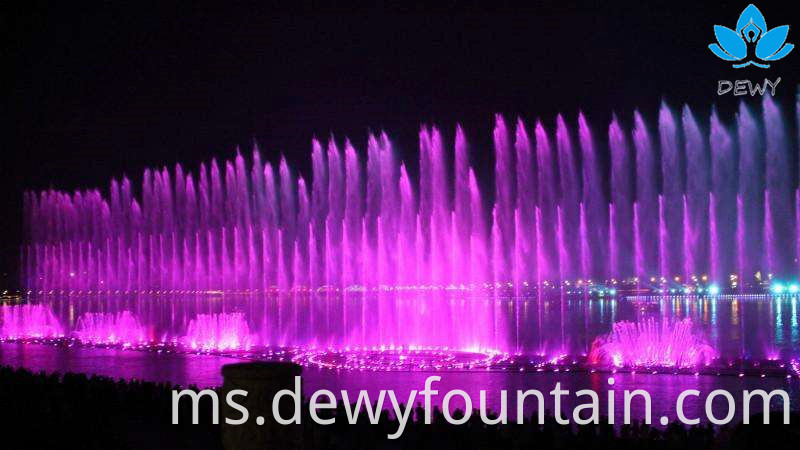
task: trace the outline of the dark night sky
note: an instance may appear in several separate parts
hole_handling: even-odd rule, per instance
[[[437,123],[450,134],[457,120],[466,126],[476,164],[491,168],[490,138],[494,112],[552,123],[558,111],[574,122],[579,107],[587,114],[601,140],[613,110],[628,122],[635,106],[652,118],[662,97],[675,107],[684,102],[705,113],[715,101],[730,121],[736,101],[732,96],[716,97],[717,80],[780,78],[778,100],[787,109],[792,105],[800,64],[800,49],[767,69],[736,69],[712,55],[707,46],[714,41],[713,24],[732,27],[748,2],[599,2],[487,3],[440,1],[424,7],[398,3],[380,7],[354,7],[343,2],[333,6],[286,6],[278,2],[136,2],[106,3],[5,4],[2,19],[4,34],[4,119],[8,121],[0,158],[0,287],[15,281],[21,232],[21,197],[23,190],[50,187],[69,189],[105,186],[110,178],[125,173],[137,181],[145,167],[184,163],[189,169],[214,156],[229,157],[237,144],[249,149],[255,137],[267,158],[276,161],[282,151],[302,172],[307,170],[311,136],[349,136],[363,149],[367,131],[386,129],[403,156],[415,156],[419,123]],[[788,42],[800,43],[800,10],[788,2],[757,1],[769,27],[792,24]]]

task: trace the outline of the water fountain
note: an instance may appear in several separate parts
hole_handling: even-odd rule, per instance
[[[767,95],[759,115],[742,103],[734,127],[725,126],[715,111],[707,122],[699,122],[687,106],[678,115],[662,104],[655,133],[637,111],[630,137],[616,116],[608,128],[608,141],[601,141],[582,114],[578,118],[577,134],[559,115],[554,138],[539,121],[531,134],[520,119],[513,129],[498,115],[494,132],[496,164],[494,192],[481,192],[463,131],[457,128],[453,151],[435,126],[420,130],[419,178],[412,181],[405,163],[398,161],[387,134],[369,135],[365,160],[351,143],[313,141],[311,184],[282,159],[278,167],[262,162],[257,148],[249,162],[241,154],[221,164],[214,160],[189,174],[181,167],[146,170],[138,187],[126,178],[112,181],[106,195],[95,189],[69,193],[51,190],[25,194],[27,240],[24,249],[24,286],[33,291],[229,291],[331,287],[439,286],[591,279],[598,280],[659,277],[684,279],[705,275],[720,281],[735,273],[740,280],[751,280],[756,273],[784,276],[796,273],[796,185],[789,162],[792,152],[779,107]]]
[[[0,305],[0,339],[50,338],[60,337],[64,335],[63,329],[58,320],[49,306],[42,304],[25,304],[21,305]]]
[[[654,125],[635,111],[630,125],[614,115],[607,129],[607,138],[580,113],[573,124],[559,115],[552,130],[539,120],[532,126],[495,116],[493,170],[476,170],[464,130],[456,126],[452,147],[437,127],[422,126],[419,135],[418,175],[398,158],[386,133],[369,134],[364,153],[348,140],[311,141],[311,174],[296,173],[282,157],[277,164],[263,161],[257,147],[248,159],[238,151],[232,160],[207,162],[191,173],[180,166],[145,170],[140,182],[113,179],[107,191],[92,189],[69,193],[52,189],[25,194],[25,241],[23,249],[23,283],[32,295],[69,297],[152,296],[161,299],[198,294],[220,296],[232,305],[216,309],[203,301],[175,301],[180,317],[157,325],[157,336],[145,333],[112,301],[100,316],[84,316],[76,334],[90,341],[166,337],[191,349],[246,349],[256,345],[332,349],[326,360],[359,361],[337,356],[345,348],[424,348],[469,351],[479,355],[571,346],[562,302],[560,331],[547,329],[543,301],[532,315],[509,300],[574,293],[608,295],[641,289],[661,294],[676,286],[689,293],[763,289],[762,282],[796,276],[800,198],[795,171],[789,166],[795,154],[776,100],[766,95],[760,108],[742,105],[730,124],[714,110],[701,120],[686,106],[678,113],[663,103]],[[632,341],[619,351],[622,363],[695,364],[709,355],[702,349],[696,356],[664,354],[671,335],[687,326],[678,323],[672,332],[619,324],[607,346],[617,346],[622,336],[652,335],[651,350],[640,349]],[[131,308],[143,323],[163,320],[138,299]],[[130,325],[132,334],[120,337],[107,329],[120,329],[120,320]],[[536,323],[535,333],[523,327],[526,320]],[[626,356],[630,347],[646,356]]]
[[[82,342],[93,344],[120,344],[128,345],[152,342],[154,339],[148,335],[139,320],[129,311],[125,310],[117,313],[85,313],[78,320],[73,335]]]
[[[224,313],[222,314],[198,314],[188,325],[186,334],[182,340],[183,345],[193,350],[237,350],[250,348],[253,339],[243,313]]]
[[[693,328],[691,318],[673,322],[667,320],[659,321],[651,318],[637,323],[622,321],[614,324],[612,330],[608,335],[597,338],[593,344],[588,357],[589,363],[593,365],[622,368],[693,368],[712,363],[720,355]]]

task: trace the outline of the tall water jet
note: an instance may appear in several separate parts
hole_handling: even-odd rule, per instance
[[[337,242],[331,242],[335,257],[335,261],[342,261],[342,272],[333,271],[329,281],[330,286],[339,286],[341,282],[346,286],[361,284],[363,280],[362,276],[364,261],[359,244],[362,240],[362,218],[363,212],[362,201],[363,193],[361,165],[355,149],[349,140],[345,144],[345,157],[344,170],[342,171],[338,150],[334,149],[333,153],[336,157],[337,176],[335,188],[338,194],[328,197],[336,203],[329,203],[329,208],[334,208],[334,214],[328,213],[337,224],[332,229],[336,230],[341,240]]]
[[[350,223],[348,221],[348,235],[344,236],[343,223],[346,202],[345,191],[345,171],[340,150],[332,138],[328,145],[327,155],[328,163],[328,216],[326,222],[326,276],[327,284],[333,286],[340,286],[343,280],[343,271],[347,271],[348,266],[352,269],[353,262],[344,260],[342,245],[346,237],[348,242],[353,246],[352,234],[357,234],[360,238],[360,232],[357,233],[349,227]],[[361,216],[359,215],[357,224],[352,225],[360,230],[361,226]],[[359,191],[359,200],[362,195]]]
[[[737,187],[736,176],[737,170],[734,145],[733,141],[728,131],[720,121],[717,112],[713,109],[710,120],[711,172],[711,207],[709,228],[713,233],[711,237],[711,245],[713,249],[711,255],[711,274],[713,279],[720,280],[737,270],[738,266],[736,258],[737,252],[736,238],[737,222]]]
[[[583,276],[587,278],[597,278],[602,280],[606,278],[608,233],[608,204],[602,169],[598,160],[598,149],[584,115],[580,113],[578,118],[579,128],[579,138],[582,154],[582,199],[585,210],[585,219],[587,223],[591,222],[592,226],[586,230],[588,248],[587,267]]]
[[[557,232],[559,275],[560,279],[573,279],[583,275],[581,271],[580,252],[580,240],[579,227],[580,223],[581,179],[578,170],[578,164],[569,131],[563,118],[560,114],[557,118],[556,133],[556,150],[557,148],[560,186],[560,201],[557,213]]]
[[[707,274],[710,268],[709,249],[709,212],[710,168],[707,147],[704,136],[700,130],[692,112],[688,106],[684,106],[682,113],[682,120],[686,159],[686,192],[684,196],[684,247],[686,254],[684,276],[687,280],[692,276]]]
[[[295,275],[292,269],[294,266],[295,244],[295,240],[298,229],[297,224],[297,205],[294,176],[291,171],[285,158],[282,157],[279,165],[280,187],[280,248],[282,257],[279,261],[280,272],[278,276],[278,287],[286,289],[293,285]],[[237,232],[238,228],[233,229]],[[236,271],[240,268],[236,267]],[[236,286],[236,290],[240,287]]]
[[[633,139],[636,151],[636,226],[638,231],[637,244],[640,250],[641,261],[636,276],[645,277],[659,272],[659,199],[657,181],[657,158],[643,118],[637,110],[634,114],[634,122]]]
[[[400,270],[399,281],[402,285],[412,285],[417,281],[420,268],[417,264],[417,225],[416,202],[413,187],[405,166],[401,164],[399,182],[400,210],[398,244],[398,266]],[[466,255],[469,255],[469,237],[470,229],[463,231],[467,234],[463,241],[459,240],[466,248]],[[469,208],[469,192],[467,192],[466,207]],[[465,274],[464,279],[470,280],[469,274]],[[467,216],[466,220],[471,219]]]
[[[434,209],[434,192],[433,173],[429,132],[424,126],[419,134],[419,209],[417,229],[418,237],[418,249],[417,253],[420,282],[424,284],[436,281],[429,271],[431,260],[431,232],[432,228],[431,219]]]
[[[280,249],[281,245],[280,226],[280,216],[281,212],[278,198],[278,184],[273,165],[266,163],[263,171],[265,183],[266,203],[267,207],[264,212],[267,225],[262,231],[262,235],[266,235],[266,247],[263,252],[262,256],[265,266],[265,271],[269,274],[264,283],[269,286],[278,286],[280,277],[279,272],[281,264]]]
[[[365,256],[363,278],[365,284],[371,285],[380,279],[380,256],[378,246],[379,223],[382,210],[382,188],[381,177],[382,171],[380,154],[381,150],[379,142],[373,134],[368,137],[367,152],[366,177],[366,201],[363,222],[362,251]]]
[[[795,225],[796,237],[795,249],[798,260],[795,265],[795,269],[800,269],[800,185],[798,185],[796,191],[795,197],[796,197],[795,205],[796,217]],[[800,146],[800,90],[797,91],[796,98],[795,109],[797,129],[798,129],[798,142]],[[798,158],[798,165],[800,165],[800,158]],[[798,172],[800,172],[800,168],[798,168]]]
[[[454,149],[455,154],[454,161],[454,202],[453,209],[454,215],[453,258],[454,264],[452,277],[453,281],[461,283],[469,283],[471,279],[469,275],[471,222],[470,193],[470,166],[467,142],[462,127],[457,124]],[[408,179],[408,189],[412,190]]]
[[[470,206],[471,214],[470,255],[470,268],[471,280],[475,282],[485,282],[490,281],[488,263],[489,259],[489,255],[487,246],[489,241],[487,231],[485,212],[483,208],[483,197],[477,182],[477,178],[473,170],[470,168],[469,175]]]
[[[451,218],[450,186],[448,186],[449,175],[445,157],[445,144],[442,136],[437,127],[432,127],[430,135],[430,156],[433,179],[431,222],[432,226],[431,243],[431,255],[432,259],[430,269],[436,283],[442,285],[449,284],[451,272],[451,253],[447,250],[450,248]],[[511,216],[509,226],[513,227],[513,216]]]
[[[791,179],[790,148],[789,142],[781,114],[772,97],[768,95],[763,98],[763,121],[765,125],[766,143],[766,156],[765,203],[768,208],[769,214],[765,214],[766,230],[765,241],[767,257],[766,265],[769,273],[781,278],[794,274],[795,246],[795,220],[793,196],[794,185]]]
[[[539,212],[537,219],[537,246],[539,253],[537,260],[539,280],[547,280],[557,278],[559,273],[558,249],[556,243],[555,227],[557,223],[556,212],[554,206],[557,200],[555,168],[555,163],[549,138],[541,122],[537,121],[535,129],[538,176]]]
[[[610,246],[611,272],[612,277],[619,278],[636,274],[634,269],[636,251],[634,240],[635,236],[633,224],[634,215],[633,210],[633,200],[635,196],[635,179],[630,176],[634,166],[633,155],[626,136],[615,114],[609,127],[609,146],[611,154],[611,205],[613,209],[613,219],[610,219],[613,246]]]
[[[296,214],[297,220],[293,267],[294,276],[293,285],[308,286],[310,282],[310,254],[309,243],[311,235],[311,207],[305,180],[302,176],[297,179],[297,210]],[[250,270],[252,275],[255,267],[254,245],[248,245],[246,252]],[[248,227],[247,237],[246,242],[253,242],[252,228]],[[251,281],[248,286],[255,285]]]
[[[536,248],[535,233],[529,232],[535,229],[536,212],[535,208],[537,195],[536,188],[536,178],[535,157],[527,131],[523,122],[520,118],[517,122],[515,136],[517,193],[516,200],[517,222],[515,233],[516,249],[515,267],[517,275],[514,280],[518,283],[524,280],[534,280],[536,271]]]
[[[683,263],[684,252],[683,243],[684,232],[683,227],[683,182],[682,155],[676,122],[671,110],[666,104],[662,103],[659,114],[659,129],[661,156],[661,179],[662,191],[661,203],[662,207],[660,216],[662,233],[661,234],[661,275],[670,277],[684,272]]]
[[[498,250],[497,255],[492,259],[499,281],[512,280],[513,266],[514,233],[515,223],[514,219],[516,180],[514,168],[514,153],[510,141],[506,124],[502,116],[497,115],[494,133],[494,142],[496,159],[495,166],[495,204],[497,232],[495,236],[499,241],[494,243]]]
[[[758,272],[762,269],[765,261],[764,248],[764,153],[761,135],[757,122],[746,105],[741,103],[737,117],[738,127],[739,153],[739,173],[750,175],[739,178],[738,217],[738,274],[748,281]]]
[[[326,249],[326,220],[328,213],[328,165],[326,154],[320,141],[315,138],[312,141],[312,183],[311,196],[312,224],[311,233],[313,244],[310,248],[311,282],[312,286],[320,286],[327,283],[325,271]],[[264,184],[260,177],[256,178],[256,174],[261,172],[255,169],[259,165],[254,161],[254,186],[260,186]],[[262,195],[255,198],[260,205]]]

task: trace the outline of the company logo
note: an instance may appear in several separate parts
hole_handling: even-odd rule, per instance
[[[784,45],[789,29],[788,25],[779,26],[768,30],[763,16],[756,6],[751,3],[741,14],[734,30],[718,25],[713,26],[718,43],[710,44],[709,48],[718,57],[727,61],[744,61],[740,63],[733,64],[733,68],[740,68],[752,65],[762,68],[768,68],[771,64],[765,63],[781,59],[790,53],[794,47],[793,43]],[[757,59],[764,62],[753,61],[753,53]]]

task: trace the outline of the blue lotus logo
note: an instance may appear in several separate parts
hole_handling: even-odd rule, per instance
[[[749,48],[755,46],[755,57],[763,61],[774,61],[785,57],[794,47],[793,43],[784,45],[789,29],[788,25],[776,27],[768,31],[764,17],[755,5],[751,4],[743,11],[738,20],[735,31],[720,25],[713,26],[718,43],[709,45],[710,50],[721,59],[728,61],[744,61],[750,53]],[[769,64],[749,60],[742,63],[733,64],[733,68],[740,68],[752,65],[762,68],[769,68]]]

